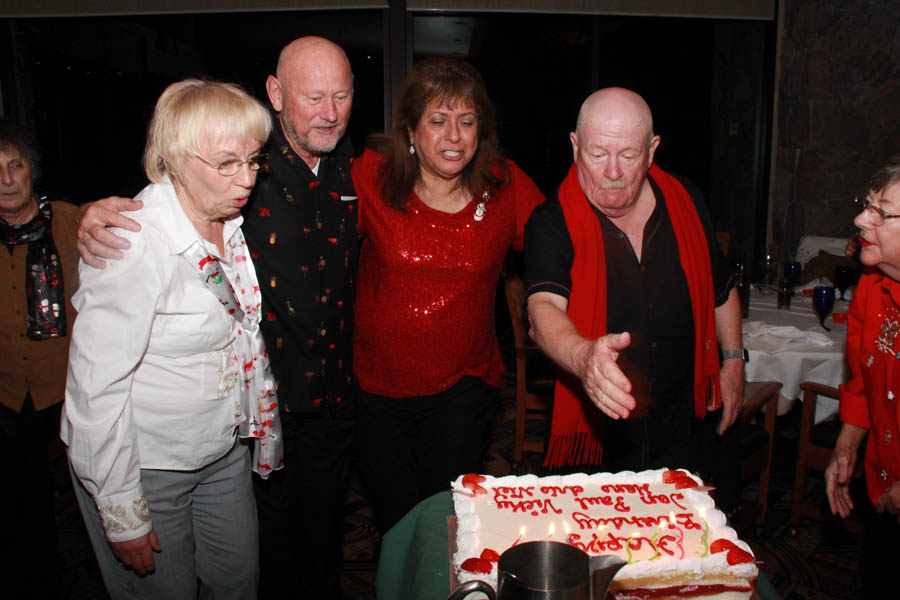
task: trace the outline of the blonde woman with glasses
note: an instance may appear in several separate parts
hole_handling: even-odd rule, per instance
[[[81,267],[81,285],[72,302],[79,314],[72,337],[61,435],[68,448],[77,496],[108,591],[113,598],[197,598],[216,598],[255,599],[258,582],[258,533],[250,469],[265,477],[281,465],[280,430],[273,381],[259,328],[260,294],[256,274],[240,229],[241,213],[266,157],[259,152],[271,129],[270,113],[257,101],[234,85],[191,79],[170,85],[159,98],[149,129],[143,164],[150,183],[137,197],[144,206],[132,215],[142,226],[142,234],[120,231],[131,242],[132,250],[103,270]]]

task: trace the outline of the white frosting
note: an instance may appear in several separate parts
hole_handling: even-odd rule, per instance
[[[497,566],[492,562],[490,575],[470,573],[460,568],[465,560],[479,557],[485,548],[501,554],[515,543],[548,539],[551,522],[556,530],[551,539],[575,545],[592,555],[613,553],[630,562],[616,574],[616,580],[694,575],[698,584],[715,583],[718,576],[754,579],[759,571],[753,562],[728,565],[727,552],[709,553],[709,544],[724,538],[752,555],[752,551],[726,523],[725,515],[716,508],[708,492],[694,489],[676,489],[675,484],[662,484],[663,469],[657,471],[582,474],[539,478],[535,475],[495,477],[488,476],[478,485],[488,493],[476,494],[463,486],[463,476],[452,483],[454,505],[457,517],[457,551],[453,559],[460,582],[481,578],[496,586]],[[684,471],[699,486],[703,482]],[[520,538],[522,525],[527,529]],[[565,525],[571,530],[566,536]]]

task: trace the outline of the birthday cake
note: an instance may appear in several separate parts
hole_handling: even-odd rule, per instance
[[[725,516],[715,505],[702,481],[686,471],[660,469],[655,471],[564,475],[551,477],[463,475],[451,484],[457,522],[457,551],[452,559],[460,582],[481,578],[496,588],[498,555],[520,542],[549,539],[571,544],[592,555],[615,554],[628,562],[619,570],[610,587],[610,597],[619,600],[690,598],[725,600],[750,598],[758,572],[751,549],[727,526]]]

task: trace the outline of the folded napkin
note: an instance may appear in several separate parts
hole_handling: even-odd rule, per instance
[[[823,333],[811,331],[803,331],[793,326],[778,326],[759,321],[743,323],[743,335],[755,349],[764,350],[772,353],[790,349],[789,346],[813,345],[820,346],[833,346],[835,342]]]

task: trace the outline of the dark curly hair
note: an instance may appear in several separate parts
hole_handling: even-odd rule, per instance
[[[482,78],[476,69],[466,62],[447,58],[428,58],[415,63],[405,79],[395,115],[393,127],[389,134],[377,134],[370,138],[369,145],[386,158],[380,174],[380,183],[384,199],[391,206],[401,211],[406,212],[409,197],[419,176],[418,157],[409,153],[409,129],[416,129],[428,104],[436,98],[449,105],[462,101],[474,106],[478,121],[478,145],[475,155],[461,173],[461,184],[474,196],[488,189],[494,190],[508,183],[509,173],[505,159],[500,151],[495,125],[494,110]]]
[[[32,176],[32,181],[38,180],[40,173],[39,168],[40,156],[35,142],[33,137],[28,130],[13,120],[4,117],[0,119],[0,150],[5,151],[17,151],[22,154],[29,165]]]
[[[868,182],[868,188],[875,192],[880,192],[898,182],[900,182],[900,153],[885,160],[870,178]]]

